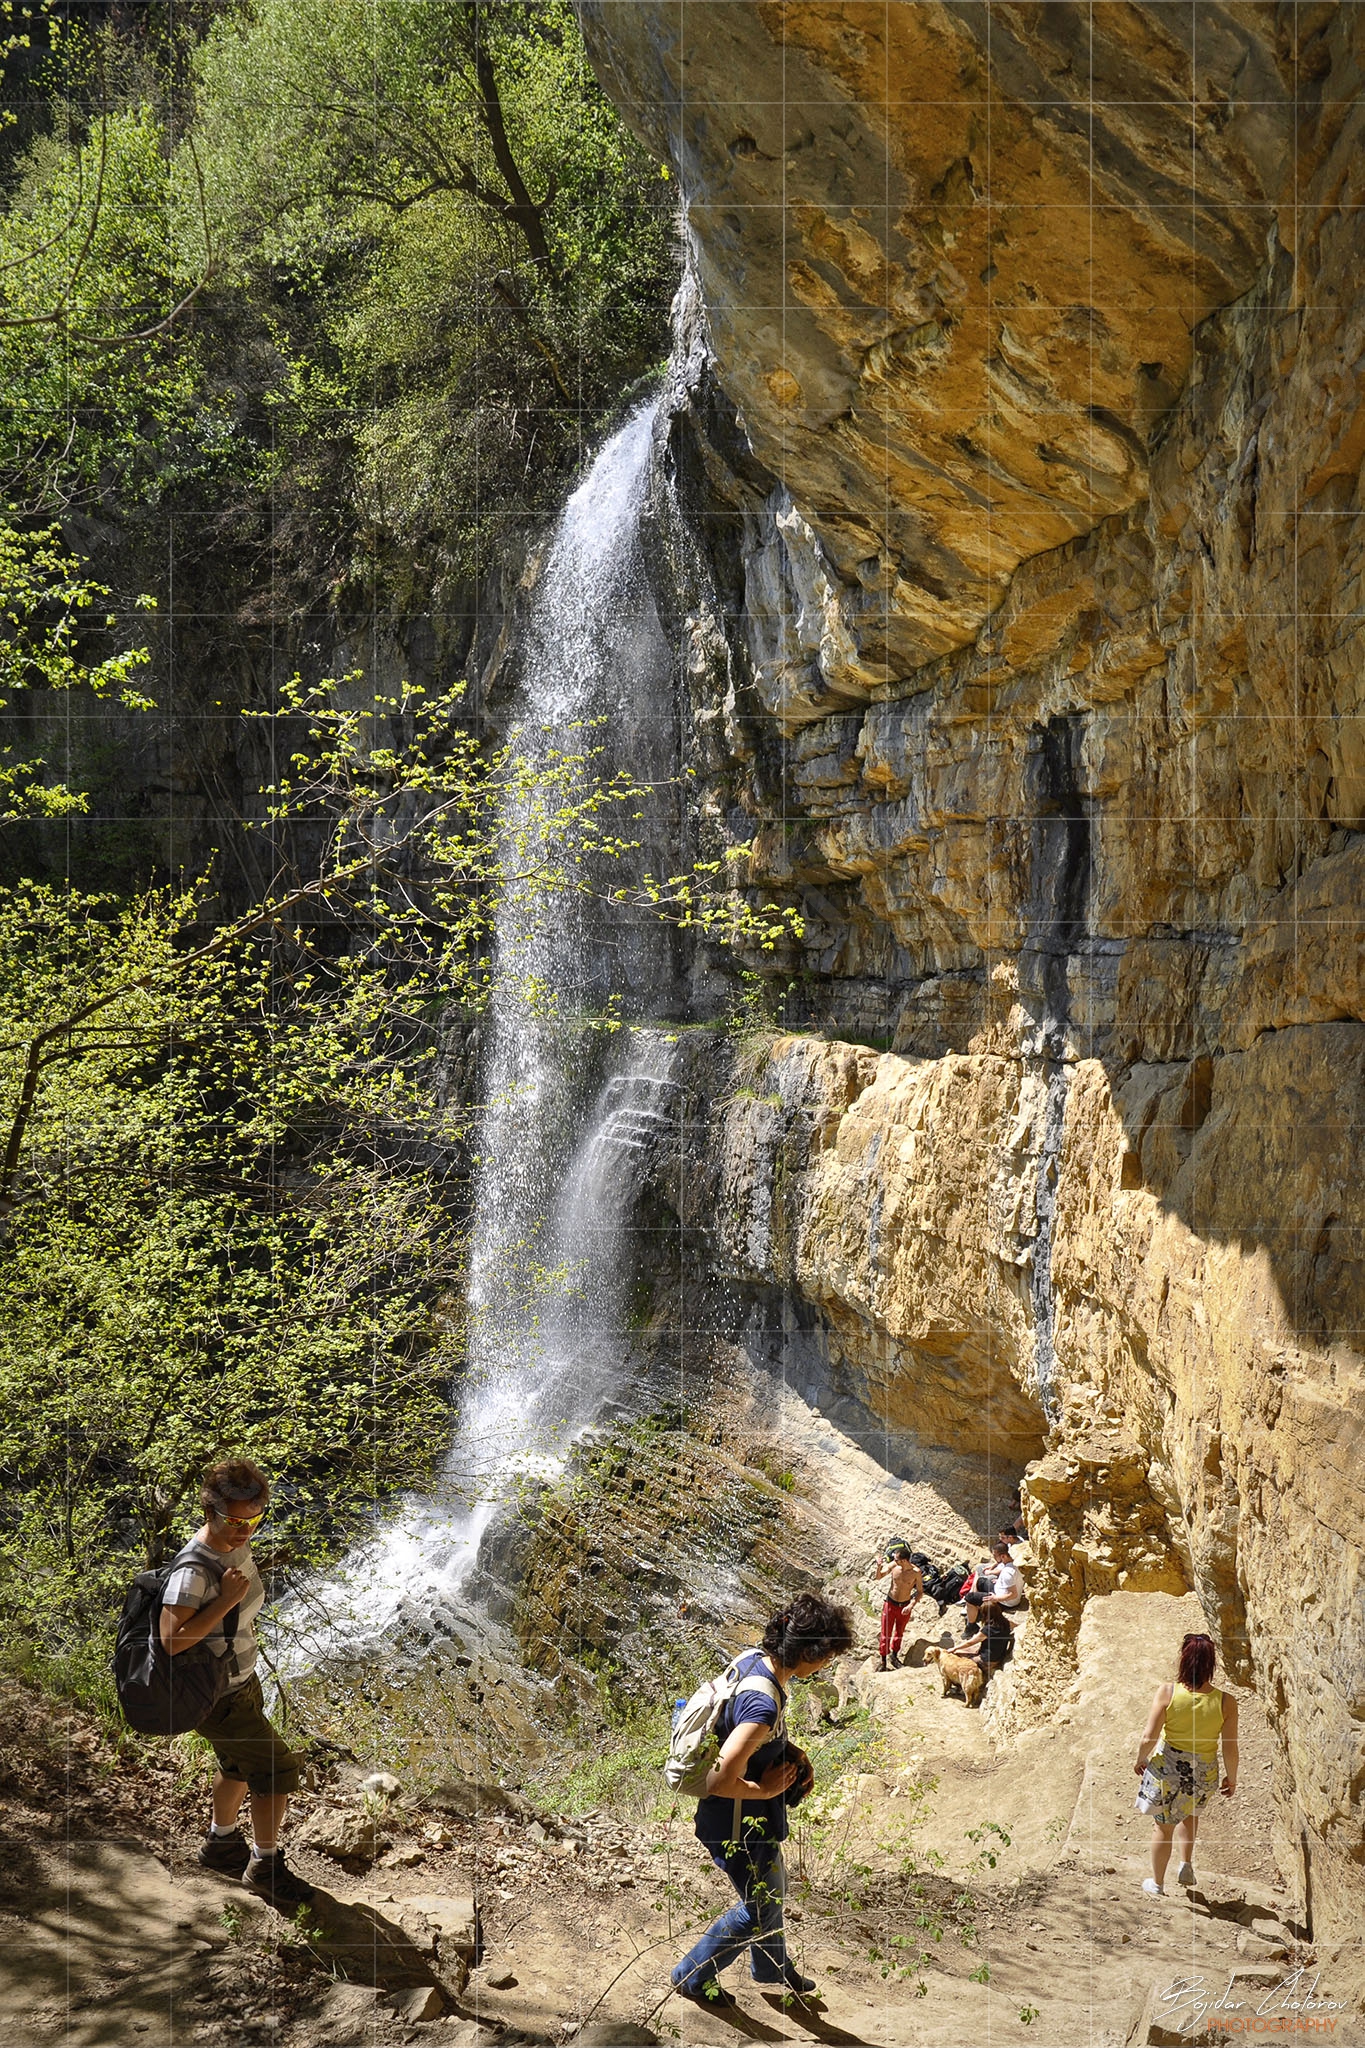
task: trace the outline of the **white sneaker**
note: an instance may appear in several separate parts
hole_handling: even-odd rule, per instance
[[[1142,1889],[1145,1894],[1156,1897],[1165,1897],[1164,1888],[1156,1882],[1154,1878],[1149,1877],[1143,1880]]]
[[[1177,1871],[1175,1880],[1178,1885],[1188,1887],[1193,1886],[1195,1882],[1195,1873],[1192,1863],[1186,1861],[1181,1863]]]

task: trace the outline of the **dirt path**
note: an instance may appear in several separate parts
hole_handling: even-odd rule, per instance
[[[498,1932],[499,1953],[518,1983],[485,1997],[481,2011],[510,2025],[531,2025],[557,1999],[567,2019],[602,2010],[686,2042],[715,2043],[741,2038],[908,2044],[1037,2041],[1080,2048],[1147,2039],[1164,1990],[1184,1980],[1223,1992],[1236,1972],[1261,1972],[1260,2000],[1309,1953],[1296,1940],[1294,1909],[1274,1870],[1266,1790],[1271,1737],[1254,1698],[1243,1709],[1242,1789],[1204,1825],[1198,1888],[1155,1901],[1142,1895],[1149,1825],[1133,1811],[1131,1759],[1165,1649],[1189,1625],[1194,1602],[1119,1594],[1091,1606],[1083,1633],[1080,1674],[1056,1722],[997,1752],[981,1715],[942,1695],[934,1666],[882,1673],[865,1663],[855,1685],[885,1726],[890,1766],[850,1783],[820,1844],[792,1843],[792,1873],[816,1880],[791,1922],[792,1950],[824,1989],[821,2010],[781,2009],[733,1971],[727,1981],[744,2008],[739,2015],[706,2014],[665,1993],[666,1968],[691,1939],[683,1920],[702,1922],[727,1902],[726,1888],[681,1830],[670,1838],[651,1886],[635,1879],[590,1913],[527,1895]],[[924,1871],[931,1904],[898,1915],[887,1908],[888,1875],[909,1848]],[[976,1900],[967,1928],[931,1903],[965,1886]],[[930,1951],[927,1967],[906,1969],[907,1954]],[[1365,2040],[1342,2020],[1334,2038]]]
[[[394,1850],[364,1875],[310,1851],[295,1860],[321,1890],[317,1912],[301,1927],[195,1867],[200,1793],[165,1752],[114,1753],[80,1716],[0,1757],[0,2048],[385,2048],[426,2041],[464,2048],[519,2042],[648,2039],[712,2045],[741,2039],[864,2043],[873,2048],[1036,2042],[1067,2048],[1238,2038],[1194,2026],[1196,1990],[1224,1997],[1223,2019],[1291,2018],[1295,1988],[1318,1972],[1319,2037],[1365,2048],[1360,1952],[1313,1951],[1300,1942],[1293,1891],[1274,1866],[1268,1793],[1272,1743],[1257,1701],[1244,1701],[1240,1794],[1210,1811],[1201,1833],[1196,1890],[1153,1901],[1141,1893],[1149,1825],[1134,1813],[1131,1759],[1153,1685],[1197,1607],[1162,1595],[1117,1594],[1090,1604],[1081,1633],[1079,1674],[1051,1723],[1000,1746],[990,1717],[945,1697],[922,1648],[941,1631],[932,1604],[919,1610],[907,1668],[882,1674],[865,1650],[844,1689],[872,1711],[874,1730],[858,1723],[856,1760],[804,1811],[789,1850],[792,1953],[822,1987],[821,2004],[782,2007],[733,1970],[737,2014],[702,2012],[670,1993],[668,1969],[731,1895],[680,1817],[643,1828],[610,1813],[462,1821],[396,1805],[385,1817]],[[472,1977],[425,1917],[434,1897],[451,1923],[467,1924]],[[849,1506],[867,1498],[857,1450],[819,1451],[847,1482]],[[0,1711],[15,1726],[35,1703],[15,1687]],[[877,1500],[863,1510],[869,1536],[882,1511]]]

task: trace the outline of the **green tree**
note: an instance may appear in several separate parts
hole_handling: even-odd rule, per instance
[[[156,494],[187,475],[213,472],[237,461],[234,406],[206,384],[201,338],[187,316],[207,284],[212,262],[190,144],[184,162],[190,178],[173,175],[163,126],[154,108],[97,109],[90,119],[35,142],[0,223],[0,489],[13,510],[41,517],[99,500],[116,480],[121,494]]]
[[[221,22],[198,55],[195,178],[201,163],[213,233],[244,279],[268,285],[295,350],[328,373],[311,384],[316,431],[351,436],[360,511],[370,526],[405,542],[433,540],[464,564],[489,515],[543,513],[589,425],[662,355],[673,258],[670,192],[657,167],[626,132],[592,77],[568,0],[423,0],[260,0],[248,17]]]
[[[427,1086],[436,1040],[360,961],[322,969],[284,922],[270,920],[187,947],[198,901],[157,891],[129,904],[28,885],[0,898],[0,1058],[10,1110],[4,1255],[0,1262],[0,1459],[6,1490],[0,1533],[5,1604],[58,1645],[107,1620],[113,1586],[135,1560],[159,1554],[206,1458],[230,1444],[263,1457],[311,1510],[315,1545],[346,1524],[346,1508],[419,1477],[445,1438],[449,1383],[458,1359],[460,1112],[440,1110]],[[424,1166],[403,1162],[420,1129]]]
[[[106,631],[117,627],[117,618],[103,609],[111,595],[107,587],[93,582],[63,544],[56,527],[22,529],[0,518],[0,714],[29,692],[86,689],[97,697],[114,695],[129,709],[151,709],[151,703],[133,680],[149,659],[146,648],[132,648],[91,663],[81,657],[82,625],[91,611],[101,614]],[[85,810],[87,793],[51,779],[45,760],[7,745],[0,748],[0,824]]]

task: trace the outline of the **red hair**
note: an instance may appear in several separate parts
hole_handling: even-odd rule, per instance
[[[1179,1656],[1178,1681],[1188,1689],[1196,1690],[1208,1683],[1215,1671],[1216,1653],[1212,1639],[1207,1634],[1189,1633],[1183,1638]]]

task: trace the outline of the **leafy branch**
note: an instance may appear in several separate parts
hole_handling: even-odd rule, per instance
[[[282,778],[266,790],[266,827],[321,825],[323,836],[313,872],[287,881],[282,870],[262,901],[197,945],[183,946],[208,900],[208,880],[176,899],[171,926],[182,942],[136,972],[119,974],[0,1045],[0,1059],[15,1060],[0,1171],[0,1204],[13,1207],[28,1132],[46,1074],[141,1032],[151,1041],[183,1023],[127,1006],[185,984],[268,929],[292,951],[300,977],[312,966],[339,973],[311,944],[301,912],[312,907],[369,938],[365,963],[352,968],[351,1000],[393,1024],[412,1022],[412,999],[475,1007],[481,999],[485,941],[504,903],[577,896],[629,907],[725,941],[770,947],[801,929],[794,914],[770,903],[754,908],[733,888],[716,886],[725,864],[700,863],[690,871],[613,886],[604,877],[641,849],[638,837],[612,828],[614,821],[634,822],[650,789],[625,775],[600,773],[598,750],[553,747],[532,757],[510,745],[491,751],[458,723],[464,687],[433,695],[412,684],[354,706],[341,702],[353,676],[305,687],[298,678],[285,688],[279,713],[244,715],[303,721],[303,734]],[[380,728],[406,727],[402,742],[382,741]]]

